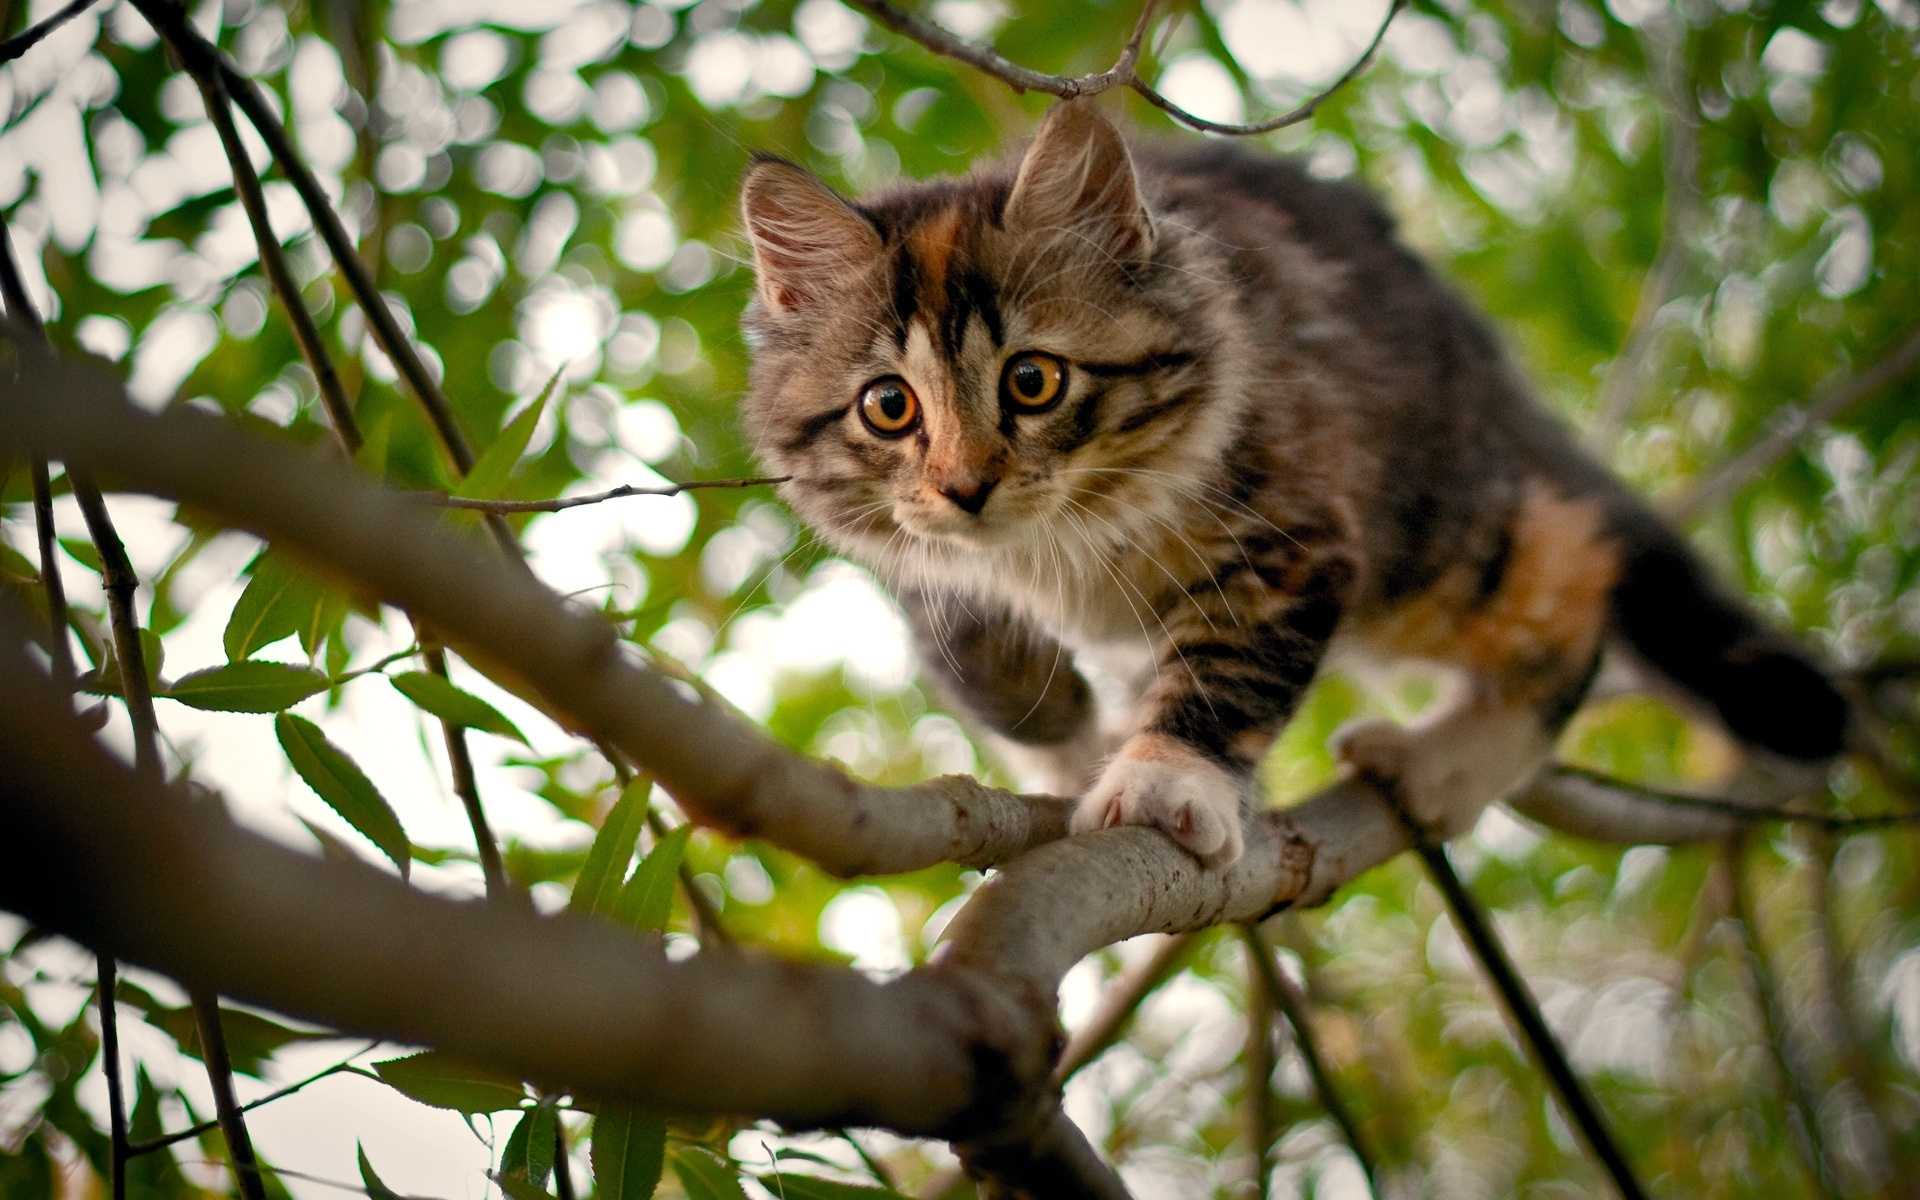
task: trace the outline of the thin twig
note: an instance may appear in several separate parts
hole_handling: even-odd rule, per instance
[[[1040,73],[1010,61],[988,46],[966,40],[934,22],[913,15],[884,0],[850,0],[892,30],[936,54],[961,61],[1013,87],[1016,92],[1039,91],[1067,99],[1096,95],[1119,87],[1130,88],[1178,122],[1204,132],[1235,136],[1265,133],[1309,120],[1325,102],[1363,71],[1374,56],[1390,24],[1407,0],[1392,0],[1373,38],[1355,63],[1333,83],[1293,109],[1266,120],[1245,124],[1224,124],[1203,119],[1172,103],[1146,82],[1137,69],[1143,39],[1155,3],[1148,0],[1135,24],[1134,32],[1113,67],[1103,72],[1078,77]]]
[[[1341,1095],[1320,1049],[1310,1018],[1307,999],[1277,967],[1273,949],[1255,923],[1242,924],[1242,935],[1246,939],[1250,958],[1267,992],[1279,1005],[1294,1036],[1294,1043],[1306,1064],[1322,1107],[1338,1126],[1363,1173],[1377,1194],[1380,1184],[1374,1158],[1361,1134],[1359,1126]]]
[[[504,900],[510,893],[510,886],[497,840],[492,831],[479,795],[471,754],[461,726],[442,721],[454,790],[460,799],[474,833],[478,858],[482,869],[488,900]],[[444,648],[431,644],[424,647],[422,656],[430,672],[451,682]]]
[[[1415,848],[1448,902],[1450,913],[1479,960],[1561,1104],[1624,1200],[1646,1200],[1646,1193],[1595,1102],[1548,1027],[1536,1003],[1475,898],[1456,874],[1444,848],[1416,835]]]
[[[1678,287],[1691,255],[1701,203],[1698,182],[1699,149],[1697,108],[1688,82],[1687,25],[1678,20],[1668,22],[1679,45],[1671,45],[1643,28],[1642,42],[1655,68],[1667,129],[1663,166],[1664,208],[1659,247],[1644,278],[1628,330],[1600,388],[1592,439],[1602,453],[1611,450],[1644,390],[1657,333],[1656,317]]]
[[[1828,1198],[1840,1195],[1819,1124],[1819,1100],[1792,1041],[1788,1015],[1763,949],[1747,897],[1744,866],[1744,838],[1735,837],[1723,845],[1731,882],[1731,914],[1740,931],[1740,948],[1772,1058],[1788,1101],[1787,1121],[1790,1139],[1812,1183]]]
[[[600,493],[547,500],[484,500],[453,496],[443,492],[416,492],[410,494],[430,506],[504,514],[556,512],[626,497],[639,496],[671,497],[697,489],[743,488],[786,483],[792,476],[691,481],[661,486],[622,485]]]
[[[1052,1072],[1053,1084],[1059,1086],[1114,1042],[1143,1000],[1168,976],[1195,935],[1184,933],[1163,938],[1146,961],[1116,977],[1103,994],[1099,1006],[1089,1021],[1071,1036]]]
[[[117,974],[115,962],[111,954],[97,954],[97,975],[96,998],[101,1028],[101,1062],[108,1089],[110,1150],[109,1163],[110,1196],[115,1200],[126,1200],[127,1161],[131,1156],[128,1138],[127,1108],[120,1062],[116,998]]]
[[[218,77],[222,86],[253,124],[288,180],[294,185],[362,311],[370,329],[433,426],[447,456],[460,476],[468,475],[477,459],[452,407],[386,303],[320,183],[294,149],[283,126],[262,97],[255,83],[228,65],[218,50],[187,23],[185,12],[160,0],[132,0],[136,7],[173,45],[186,69],[202,82]],[[503,520],[490,513],[486,522],[496,542],[513,561],[522,561],[519,547]]]
[[[18,58],[53,32],[79,15],[94,4],[97,0],[73,0],[69,4],[41,22],[0,44],[0,63],[8,62]]]
[[[1787,456],[1810,429],[1836,419],[1860,399],[1898,380],[1920,364],[1920,327],[1913,327],[1898,345],[1868,368],[1848,376],[1825,389],[1819,396],[1804,405],[1785,405],[1769,418],[1770,430],[1706,476],[1661,505],[1669,516],[1678,519],[1688,518],[1731,497]]]
[[[56,683],[65,690],[72,690],[75,674],[68,618],[68,606],[59,565],[59,553],[52,509],[52,495],[48,462],[43,456],[33,455],[29,463],[41,580],[47,598],[49,634],[47,649]]]
[[[220,1016],[217,994],[201,988],[193,988],[191,994],[203,1059],[212,1087],[220,1128],[228,1147],[232,1170],[242,1200],[265,1200],[265,1192],[258,1173],[257,1160],[233,1087],[233,1074]]]
[[[554,1134],[554,1146],[553,1169],[556,1200],[575,1200],[572,1175],[569,1163],[564,1123],[560,1119],[560,1112],[556,1109],[553,1122]]]
[[[380,1077],[352,1065],[352,1060],[370,1051],[381,1044],[384,1039],[374,1039],[350,1057],[272,1093],[240,1106],[241,1113],[248,1112],[298,1092],[312,1084],[336,1074],[357,1074],[378,1082]],[[128,1144],[128,1158],[139,1157],[200,1136],[219,1128],[219,1120],[210,1120],[154,1139]]]
[[[1279,1022],[1275,1021],[1276,989],[1269,978],[1270,969],[1261,969],[1270,952],[1249,924],[1241,927],[1250,969],[1247,974],[1247,1030],[1243,1056],[1245,1064],[1245,1111],[1249,1146],[1253,1163],[1253,1196],[1260,1200],[1268,1200],[1275,1138],[1274,1091],[1272,1077],[1276,1064],[1276,1042]]]
[[[1834,832],[1864,831],[1920,824],[1920,812],[1908,811],[1859,815],[1805,811],[1771,806],[1756,806],[1725,798],[1701,796],[1668,791],[1626,781],[1570,764],[1557,764],[1552,767],[1553,774],[1584,780],[1633,798],[1678,808],[1695,809],[1719,814],[1746,822],[1781,822],[1812,826]]]
[[[254,233],[264,274],[286,313],[300,351],[316,378],[319,391],[340,444],[350,458],[358,452],[363,441],[351,404],[285,258],[280,242],[272,227],[259,178],[232,119],[230,100],[219,73],[198,80],[206,110],[220,137],[234,177],[235,186]]]

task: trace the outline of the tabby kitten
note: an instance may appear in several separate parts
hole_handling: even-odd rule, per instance
[[[770,473],[792,476],[782,495],[835,548],[875,569],[909,614],[929,675],[1055,789],[1081,795],[1073,828],[1155,825],[1212,867],[1237,859],[1257,765],[1331,650],[1370,660],[1419,659],[1459,668],[1453,702],[1414,729],[1371,722],[1344,731],[1339,752],[1353,768],[1394,783],[1405,810],[1437,837],[1452,836],[1533,774],[1586,689],[1604,642],[1622,640],[1671,681],[1709,703],[1739,738],[1797,759],[1824,759],[1840,749],[1846,706],[1809,661],[1716,587],[1684,545],[1538,406],[1484,321],[1395,240],[1388,216],[1361,188],[1313,180],[1297,164],[1226,142],[1132,148],[1089,101],[1056,104],[1021,159],[848,202],[803,169],[769,156],[751,168],[742,197],[759,287],[743,322],[757,351],[746,422]]]

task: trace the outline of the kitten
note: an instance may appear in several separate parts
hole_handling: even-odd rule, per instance
[[[1212,867],[1236,860],[1255,770],[1333,646],[1365,660],[1421,659],[1457,667],[1465,682],[1447,709],[1410,729],[1376,721],[1343,730],[1339,752],[1352,767],[1394,785],[1402,807],[1435,837],[1455,836],[1534,773],[1587,688],[1604,642],[1623,640],[1669,680],[1708,702],[1741,739],[1797,759],[1820,760],[1840,750],[1846,705],[1793,643],[1771,634],[1713,583],[1680,539],[1582,451],[1534,399],[1484,321],[1397,241],[1382,207],[1359,187],[1313,180],[1297,164],[1225,141],[1132,148],[1089,101],[1056,104],[1021,159],[848,202],[801,168],[769,156],[751,168],[742,198],[759,283],[744,323],[757,354],[745,420],[770,473],[792,476],[782,495],[836,549],[871,566],[909,612],[926,670],[949,696],[1079,802],[1075,831],[1123,823],[1155,825]],[[1081,667],[1106,682],[1108,722]]]

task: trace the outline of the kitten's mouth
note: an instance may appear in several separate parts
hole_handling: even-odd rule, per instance
[[[894,510],[895,523],[910,534],[927,541],[971,549],[983,549],[1003,544],[1015,534],[1018,522],[1010,520],[1003,514],[969,514],[954,508],[929,510],[921,505],[897,504]]]

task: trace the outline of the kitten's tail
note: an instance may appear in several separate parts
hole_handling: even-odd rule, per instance
[[[1711,704],[1739,739],[1798,760],[1822,760],[1841,752],[1850,715],[1847,702],[1802,646],[1765,626],[1750,609],[1715,581],[1678,535],[1649,513],[1639,512],[1626,522],[1623,578],[1613,593],[1613,620],[1616,631],[1668,679]]]

